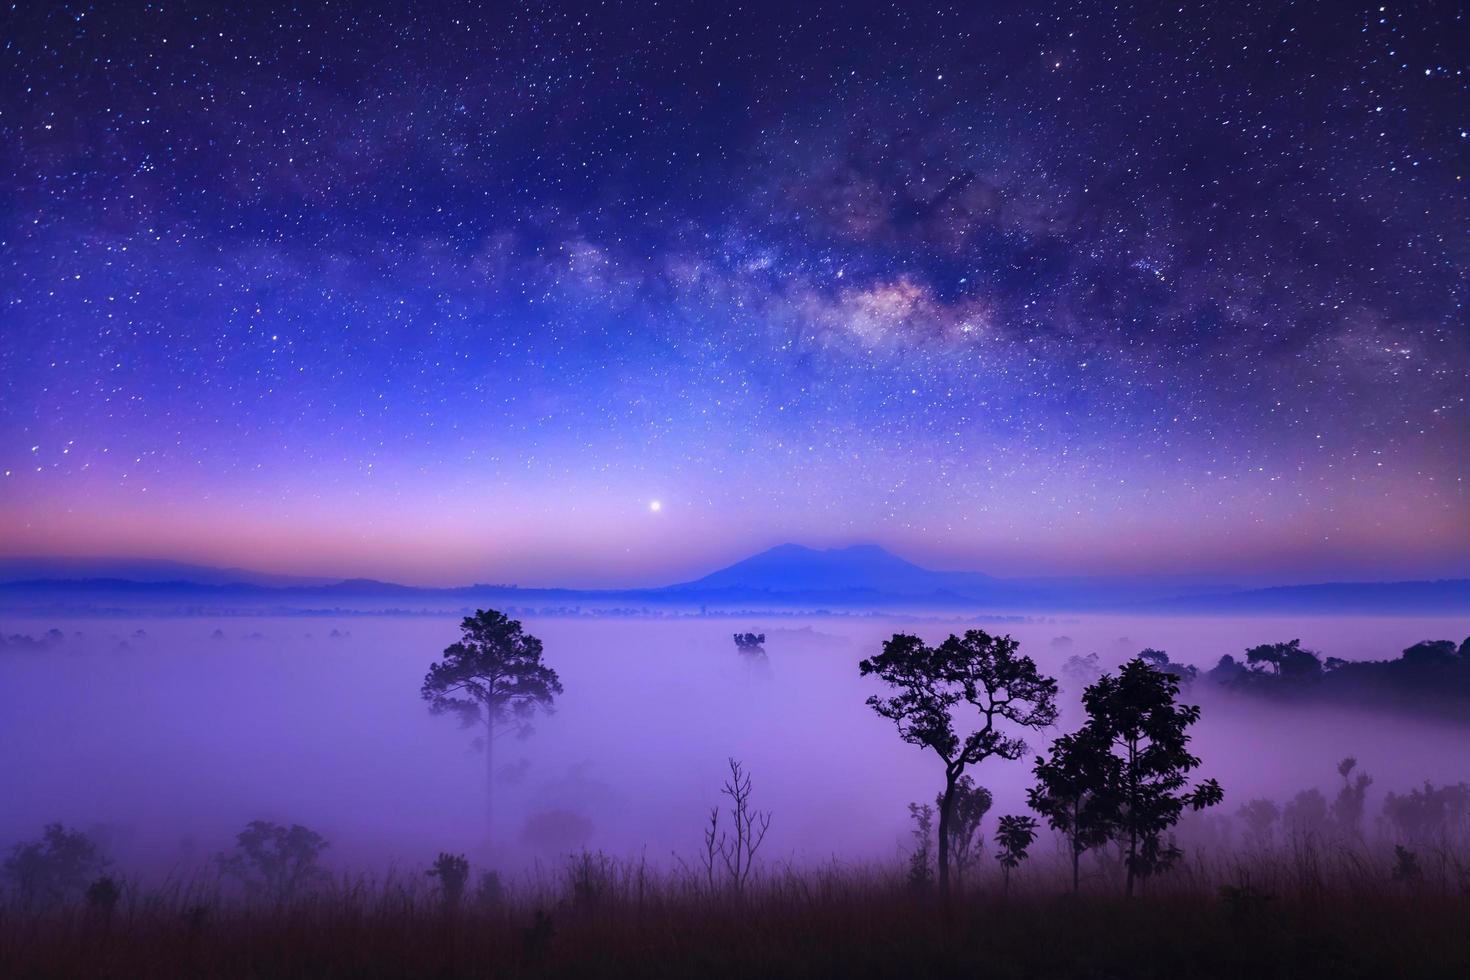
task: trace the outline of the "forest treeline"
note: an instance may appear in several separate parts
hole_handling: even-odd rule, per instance
[[[1171,659],[1167,652],[1147,647],[1137,656],[1155,668],[1175,676],[1186,689],[1222,691],[1270,700],[1283,704],[1301,703],[1410,713],[1420,717],[1427,713],[1470,723],[1470,636],[1463,640],[1423,640],[1404,649],[1397,658],[1352,661],[1310,650],[1298,639],[1262,644],[1247,648],[1240,657],[1224,654],[1209,670]],[[1063,676],[1082,684],[1100,676],[1103,666],[1098,653],[1070,656],[1062,667]]]
[[[1205,676],[1210,682],[1236,692],[1284,700],[1309,700],[1338,705],[1397,709],[1419,713],[1427,710],[1455,713],[1470,721],[1470,637],[1458,643],[1450,640],[1425,640],[1408,647],[1396,658],[1386,660],[1352,661],[1324,655],[1303,647],[1299,639],[1248,648],[1242,661],[1227,654]]]

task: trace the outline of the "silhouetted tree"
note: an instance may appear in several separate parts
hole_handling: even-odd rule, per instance
[[[734,641],[739,653],[751,655],[761,655],[765,653],[763,645],[765,641],[765,635],[751,632],[734,634]]]
[[[108,862],[96,843],[83,832],[67,828],[58,822],[44,827],[40,840],[15,845],[3,865],[3,875],[16,890],[25,904],[48,904],[61,901],[80,892],[91,878],[103,869]]]
[[[1103,672],[1098,654],[1093,652],[1085,655],[1072,655],[1063,663],[1062,674],[1073,684],[1083,687],[1096,681]]]
[[[446,910],[457,909],[461,901],[469,878],[470,866],[465,856],[441,851],[427,874],[438,879]]]
[[[756,855],[769,828],[772,815],[767,811],[756,810],[752,805],[752,781],[738,760],[731,758],[727,762],[731,773],[720,792],[730,800],[729,816],[733,826],[731,831],[723,831],[720,824],[721,814],[719,806],[712,806],[704,833],[704,851],[699,855],[707,886],[714,889],[718,869],[723,868],[724,878],[737,894],[742,894],[754,870]]]
[[[237,836],[235,853],[218,858],[221,870],[241,881],[250,891],[277,900],[290,900],[302,888],[324,879],[326,873],[318,864],[319,856],[328,846],[326,840],[315,832],[299,824],[286,827],[265,821],[250,822]]]
[[[1329,810],[1327,800],[1318,788],[1309,788],[1296,794],[1283,808],[1282,822],[1286,832],[1296,837],[1321,836],[1329,827]]]
[[[1248,665],[1225,656],[1208,675],[1212,681],[1247,693],[1289,699],[1313,699],[1321,702],[1380,707],[1418,715],[1430,712],[1449,715],[1461,721],[1470,710],[1470,659],[1461,652],[1463,648],[1448,640],[1424,640],[1406,648],[1398,658],[1389,660],[1346,660],[1332,655],[1322,659],[1295,641],[1252,647],[1247,653]]]
[[[93,912],[105,919],[110,918],[121,896],[121,891],[115,880],[109,875],[101,875],[86,890],[85,896],[88,908]]]
[[[1080,889],[1080,860],[1083,853],[1106,842],[1111,838],[1116,807],[1108,792],[1118,779],[1119,763],[1108,744],[1095,738],[1097,731],[1085,729],[1081,732],[1061,736],[1052,743],[1049,758],[1037,757],[1033,771],[1038,783],[1028,790],[1028,804],[1068,841],[1071,857],[1074,892]]]
[[[542,662],[542,641],[523,631],[521,624],[494,610],[480,610],[461,622],[461,639],[444,650],[442,661],[431,664],[420,691],[434,714],[452,713],[458,716],[464,728],[483,726],[481,740],[486,756],[487,797],[486,814],[488,827],[493,810],[494,742],[497,736],[513,730],[523,737],[531,732],[529,721],[537,710],[551,712],[555,696],[564,692],[557,673]]]
[[[1242,663],[1236,660],[1233,656],[1227,654],[1221,656],[1215,667],[1210,670],[1207,674],[1208,679],[1221,686],[1234,687],[1243,683],[1252,676],[1252,672]]]
[[[1171,662],[1168,655],[1165,651],[1152,648],[1146,648],[1138,654],[1138,658],[1161,672],[1173,675],[1180,680],[1182,686],[1186,686],[1195,680],[1198,674],[1198,669],[1191,665]]]
[[[909,803],[908,809],[915,826],[911,833],[915,842],[914,850],[910,853],[908,878],[910,886],[918,893],[927,893],[933,882],[932,846],[934,807],[927,804]]]
[[[737,894],[742,894],[754,869],[756,855],[770,826],[771,814],[767,811],[755,810],[751,803],[752,784],[749,774],[745,772],[740,762],[732,757],[728,761],[730,774],[721,791],[730,801],[729,813],[733,826],[733,834],[723,834],[719,850],[730,882]]]
[[[1248,837],[1259,847],[1268,847],[1272,842],[1273,826],[1281,815],[1281,809],[1272,799],[1258,798],[1247,802],[1240,807],[1236,814],[1246,823]]]
[[[715,885],[715,876],[724,839],[719,827],[720,813],[719,805],[710,807],[708,823],[703,832],[704,850],[699,856],[704,872],[706,886],[713,892]]]
[[[1392,874],[1394,880],[1407,883],[1418,880],[1422,874],[1417,854],[1407,849],[1401,844],[1394,845],[1395,859]]]
[[[1463,782],[1437,787],[1426,780],[1422,788],[1412,790],[1404,794],[1389,792],[1383,801],[1383,814],[1396,831],[1412,843],[1425,844],[1442,843],[1445,837],[1464,828],[1470,813],[1470,786]]]
[[[1028,848],[1035,839],[1038,825],[1036,819],[1023,815],[1007,815],[1000,817],[996,834],[996,841],[1000,849],[995,856],[1003,868],[1003,893],[1008,894],[1011,871],[1018,866],[1028,855]]]
[[[939,811],[938,866],[940,891],[948,895],[950,826],[958,783],[966,768],[992,756],[1013,760],[1026,752],[1025,741],[1005,733],[1000,726],[1005,722],[1023,728],[1039,728],[1052,724],[1057,717],[1055,680],[1040,674],[1031,658],[1017,654],[1018,642],[1008,636],[996,638],[981,630],[968,630],[963,637],[952,635],[936,647],[927,646],[917,635],[896,634],[886,642],[880,655],[859,662],[861,675],[874,674],[899,692],[890,697],[871,696],[866,703],[882,716],[895,722],[901,738],[911,744],[932,749],[945,763],[945,783]],[[979,726],[963,736],[956,731],[953,710],[965,704],[976,710]]]
[[[1452,641],[1447,640],[1427,641],[1417,643],[1403,650],[1401,659],[1403,664],[1413,669],[1429,670],[1455,665],[1459,656],[1456,646]]]
[[[1084,692],[1083,701],[1089,718],[1078,735],[1095,745],[1105,745],[1116,756],[1114,784],[1093,788],[1111,802],[1114,835],[1126,849],[1126,895],[1133,896],[1135,879],[1166,869],[1180,855],[1179,849],[1163,837],[1187,808],[1197,810],[1219,803],[1224,796],[1217,782],[1211,778],[1192,788],[1187,787],[1187,775],[1201,764],[1188,750],[1188,728],[1199,719],[1199,706],[1177,704],[1179,680],[1135,658],[1123,666],[1117,676],[1106,675]]]
[[[1323,670],[1319,656],[1312,651],[1303,649],[1299,638],[1283,643],[1263,644],[1246,650],[1247,662],[1252,670],[1268,672],[1284,679],[1299,680],[1308,680],[1318,677]]]
[[[971,776],[963,775],[957,782],[951,808],[949,852],[951,856],[958,887],[963,890],[965,870],[972,864],[972,852],[980,836],[980,829],[984,817],[992,806],[992,795],[985,787],[975,785]],[[936,796],[936,807],[943,807],[943,793]]]
[[[498,873],[494,871],[484,871],[479,876],[473,897],[476,905],[482,909],[489,910],[498,907],[503,897],[503,887]]]
[[[1360,835],[1367,790],[1373,781],[1370,775],[1360,771],[1354,776],[1357,760],[1353,757],[1345,757],[1336,767],[1344,782],[1332,804],[1332,820],[1344,837],[1356,837]]]

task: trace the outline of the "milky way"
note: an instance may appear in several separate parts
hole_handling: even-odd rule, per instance
[[[1459,4],[1023,4],[903,6],[520,4],[30,4],[8,13],[0,58],[0,551],[156,555],[269,568],[429,581],[636,584],[666,581],[778,542],[877,541],[925,563],[1005,574],[1192,571],[1261,580],[1470,573],[1469,406],[1470,20]]]

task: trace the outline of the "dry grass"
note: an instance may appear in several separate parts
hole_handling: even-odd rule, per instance
[[[949,906],[914,892],[897,872],[837,867],[767,872],[745,896],[707,887],[690,875],[663,875],[589,854],[573,858],[564,869],[519,880],[496,905],[446,909],[423,876],[340,881],[291,902],[242,901],[209,880],[147,889],[131,885],[110,917],[78,905],[40,910],[0,906],[0,977],[1098,977],[1374,977],[1470,977],[1470,897],[1458,860],[1426,861],[1423,878],[1395,881],[1384,849],[1298,841],[1275,850],[1188,861],[1131,903],[1118,898],[1107,867],[1093,864],[1084,895],[1062,892],[1065,870],[1049,861],[1027,867],[1009,897],[1000,894],[990,873]]]

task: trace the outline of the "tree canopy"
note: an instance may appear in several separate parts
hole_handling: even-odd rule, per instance
[[[1286,642],[1259,645],[1246,650],[1246,659],[1251,668],[1258,671],[1263,670],[1283,678],[1302,679],[1314,678],[1321,674],[1322,666],[1320,658],[1314,651],[1302,648],[1300,638]]]
[[[321,835],[299,824],[287,827],[256,819],[237,835],[235,852],[219,859],[221,870],[239,880],[251,891],[281,900],[290,899],[302,888],[325,879],[325,872],[318,863],[321,854],[329,845]]]
[[[1116,822],[1115,801],[1110,794],[1119,777],[1119,762],[1094,728],[1062,736],[1053,741],[1048,757],[1037,757],[1033,770],[1038,783],[1027,791],[1028,805],[1045,819],[1049,825],[1066,839],[1070,850],[1074,892],[1080,887],[1080,859],[1082,854],[1105,843],[1111,838]]]
[[[1199,706],[1177,704],[1179,678],[1156,669],[1138,658],[1124,665],[1117,675],[1105,675],[1085,691],[1082,699],[1089,718],[1077,735],[1092,747],[1104,747],[1113,758],[1106,771],[1108,786],[1093,786],[1106,797],[1114,836],[1126,847],[1127,893],[1133,893],[1135,879],[1149,876],[1169,867],[1181,852],[1165,835],[1187,808],[1199,810],[1221,802],[1224,793],[1212,778],[1189,788],[1187,775],[1201,764],[1199,759],[1188,751],[1189,729],[1199,718]]]
[[[11,882],[25,903],[47,904],[57,902],[80,891],[92,877],[106,867],[108,861],[94,841],[81,831],[70,829],[59,823],[46,825],[39,840],[17,844],[0,867],[3,876]]]
[[[543,646],[539,639],[523,631],[522,624],[495,610],[481,610],[461,622],[461,639],[444,650],[442,661],[431,664],[420,691],[434,714],[456,714],[465,728],[484,723],[493,735],[508,726],[525,731],[530,717],[538,710],[549,710],[563,688],[556,672],[542,662]]]
[[[1009,729],[1042,728],[1057,719],[1057,681],[1040,673],[1032,659],[1018,653],[1019,642],[1008,636],[995,637],[981,630],[969,630],[962,636],[951,635],[937,646],[930,646],[917,636],[897,633],[885,643],[881,653],[859,663],[862,676],[875,675],[897,692],[889,696],[872,695],[866,702],[876,713],[894,722],[903,741],[933,750],[944,761],[946,779],[939,817],[938,863],[941,891],[948,890],[950,822],[959,779],[967,767],[992,756],[1014,761],[1026,752],[1026,742]],[[957,729],[955,712],[961,708],[963,719],[974,723]]]
[[[494,765],[493,745],[497,736],[512,730],[523,736],[530,733],[530,718],[538,711],[551,712],[555,697],[564,691],[557,672],[544,663],[542,641],[523,630],[521,623],[495,610],[481,610],[461,621],[461,639],[445,648],[441,661],[431,664],[421,687],[421,695],[433,714],[455,714],[465,728],[483,725],[482,743],[486,756],[486,819],[490,820],[493,795]]]

